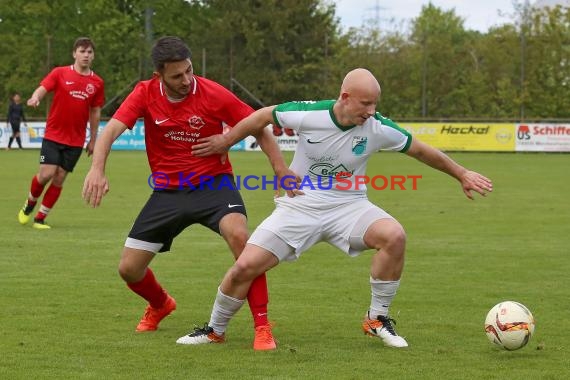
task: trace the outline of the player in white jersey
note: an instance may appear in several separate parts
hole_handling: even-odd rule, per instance
[[[354,256],[367,248],[377,250],[372,259],[370,278],[372,294],[370,306],[361,325],[365,334],[378,337],[389,347],[408,347],[406,340],[395,332],[388,310],[398,288],[403,268],[406,237],[403,227],[391,216],[368,200],[364,186],[358,183],[357,177],[365,175],[367,161],[371,154],[381,150],[389,150],[402,152],[457,179],[467,197],[473,200],[472,190],[484,196],[492,190],[492,182],[480,174],[466,169],[440,151],[421,142],[375,110],[381,92],[379,83],[367,69],[355,69],[345,76],[338,100],[314,102],[292,102],[260,109],[236,125],[228,134],[209,137],[194,147],[194,155],[224,154],[236,142],[248,135],[253,135],[270,123],[296,130],[299,136],[299,143],[290,168],[303,179],[295,197],[277,197],[275,211],[256,228],[241,255],[225,276],[218,290],[209,323],[178,339],[177,344],[219,343],[224,341],[225,331],[230,320],[243,303],[253,279],[285,260],[293,260],[316,243],[325,241]]]

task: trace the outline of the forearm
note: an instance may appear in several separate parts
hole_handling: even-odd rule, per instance
[[[261,132],[256,135],[255,136],[260,147],[265,154],[268,158],[273,169],[276,174],[283,173],[288,167],[284,159],[280,149],[271,132],[265,127]]]
[[[47,90],[42,86],[40,86],[33,92],[32,97],[40,101],[44,98],[47,93]]]
[[[466,169],[452,160],[449,156],[444,153],[440,151],[435,151],[438,152],[428,165],[449,175],[457,179],[457,180],[461,180],[462,175],[468,170]]]
[[[224,135],[225,143],[227,149],[250,135],[255,136],[261,135],[266,126],[271,123],[273,107],[266,107],[258,110],[242,120],[232,128],[228,133]]]
[[[433,168],[443,172],[459,180],[467,170],[453,160],[446,154],[428,145],[418,141],[414,141],[413,145],[408,154],[420,161]]]

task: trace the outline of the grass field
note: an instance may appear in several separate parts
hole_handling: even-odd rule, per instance
[[[570,247],[569,154],[495,154],[455,153],[450,155],[459,162],[494,179],[495,191],[490,197],[468,201],[455,181],[400,154],[377,154],[369,164],[368,174],[423,175],[416,191],[369,191],[370,198],[391,213],[405,226],[408,236],[407,260],[401,287],[390,311],[398,323],[397,329],[411,345],[403,350],[384,348],[380,341],[362,335],[360,321],[370,302],[368,275],[371,250],[352,260],[326,244],[316,245],[296,263],[280,265],[269,273],[270,313],[279,347],[275,352],[254,352],[251,347],[253,334],[250,312],[244,307],[229,326],[226,345],[180,346],[174,343],[177,338],[208,319],[218,283],[233,260],[223,240],[201,226],[194,226],[177,237],[171,252],[155,260],[152,266],[159,280],[179,302],[177,312],[165,319],[156,333],[134,334],[134,329],[144,309],[144,302],[128,290],[116,272],[120,252],[129,228],[149,194],[146,155],[142,152],[112,152],[107,170],[112,187],[99,210],[86,207],[79,196],[90,159],[84,156],[67,182],[60,200],[48,218],[53,230],[41,231],[17,224],[16,215],[23,202],[33,173],[37,170],[38,151],[0,151],[2,185],[0,189],[0,379],[182,379],[186,378],[267,379],[570,379]],[[515,352],[502,351],[490,345],[483,330],[484,316],[495,303],[508,299],[520,301],[531,309],[537,322],[535,334],[527,347]],[[273,208],[271,191],[241,191],[248,206],[250,228],[254,228]],[[270,174],[269,166],[261,153],[232,153],[236,174]]]

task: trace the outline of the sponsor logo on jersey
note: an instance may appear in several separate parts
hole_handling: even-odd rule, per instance
[[[335,165],[328,163],[323,162],[317,163],[312,165],[309,169],[309,173],[316,176],[332,177],[339,178],[347,178],[353,176],[354,170],[350,171],[342,164]]]
[[[363,136],[355,136],[353,137],[352,146],[352,153],[356,156],[360,156],[364,154],[366,150],[367,142],[367,137]]]
[[[204,126],[205,126],[205,123],[201,117],[194,115],[188,119],[188,122],[191,128],[199,130],[200,129]]]
[[[158,125],[159,125],[169,120],[171,118],[167,118],[163,119],[159,120],[160,119],[155,119],[155,124]]]

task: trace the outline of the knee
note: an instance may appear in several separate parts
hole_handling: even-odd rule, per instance
[[[141,281],[144,277],[145,272],[147,268],[138,268],[124,261],[119,262],[118,270],[119,276],[127,283],[133,283]]]
[[[118,273],[119,275],[124,281],[128,283],[133,282],[132,279],[132,272],[130,268],[122,262],[121,262],[118,267]]]
[[[66,177],[66,172],[62,170],[58,170],[52,178],[52,184],[59,187],[62,187]]]
[[[37,181],[42,185],[46,185],[52,179],[53,175],[52,173],[45,173],[41,171],[37,175]]]
[[[407,240],[406,234],[403,228],[400,225],[400,227],[396,229],[390,234],[387,242],[387,246],[395,248],[400,249],[404,251],[406,243],[406,238]]]
[[[378,250],[383,250],[393,254],[404,253],[406,242],[406,234],[402,226],[398,224],[394,224],[388,228],[374,231],[375,232],[367,236],[368,241],[365,241],[369,247]]]
[[[63,181],[59,179],[56,179],[55,176],[52,180],[52,184],[57,187],[63,187]]]
[[[252,281],[257,277],[257,273],[254,267],[238,260],[231,268],[228,274],[230,280],[234,285],[246,283]]]

